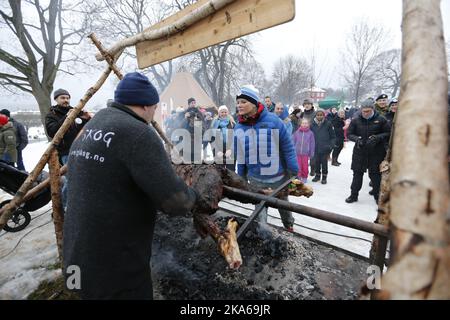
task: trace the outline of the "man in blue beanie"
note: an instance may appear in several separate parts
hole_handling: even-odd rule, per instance
[[[108,107],[100,111],[85,127],[83,132],[70,148],[68,164],[69,190],[67,209],[64,225],[64,272],[67,288],[78,292],[83,299],[153,299],[150,264],[152,241],[156,211],[159,210],[167,214],[184,214],[190,212],[197,199],[197,192],[185,184],[175,173],[157,133],[148,125],[152,120],[159,101],[159,96],[156,89],[144,75],[135,72],[126,75],[120,82],[115,91],[115,99]],[[74,267],[79,271],[79,285],[69,283]]]

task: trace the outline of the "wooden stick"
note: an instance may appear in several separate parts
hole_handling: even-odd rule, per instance
[[[395,147],[392,152],[391,195],[390,205],[391,209],[390,225],[391,233],[391,246],[389,267],[381,282],[381,290],[377,297],[383,299],[450,299],[450,223],[448,215],[449,209],[449,188],[447,158],[447,102],[448,82],[443,27],[439,0],[403,0],[403,32],[402,57],[401,106],[398,111],[394,140]],[[427,112],[438,116],[429,118],[423,116],[423,109],[426,105]]]
[[[116,65],[113,56],[106,52],[106,51],[103,46],[94,33],[92,33],[88,36],[92,41],[95,46],[96,46],[103,58],[105,58],[108,64],[113,71],[120,80],[124,79],[123,78],[123,75],[117,66]]]
[[[50,178],[47,178],[40,183],[36,186],[28,191],[26,195],[22,198],[22,203],[27,201],[33,198],[38,194],[42,192],[42,191],[50,186]],[[64,165],[60,170],[60,176],[65,175],[67,172],[67,165]]]
[[[195,10],[190,14],[185,16],[173,24],[154,30],[145,31],[138,34],[122,40],[113,45],[112,47],[107,50],[108,54],[113,56],[118,52],[128,47],[133,46],[140,42],[168,37],[179,32],[181,32],[197,22],[213,14],[236,0],[211,0]],[[105,58],[101,53],[96,55],[97,61],[103,61]]]
[[[380,192],[378,204],[378,212],[376,220],[373,222],[389,227],[390,215],[390,194],[391,196],[390,179],[391,167],[393,143],[395,132],[395,125],[398,112],[397,112],[392,123],[391,134],[389,141],[389,145],[385,159],[380,165],[380,169],[382,176],[380,187]],[[369,255],[371,264],[378,266],[380,270],[384,270],[388,242],[386,238],[374,235]],[[372,293],[372,298],[375,298]]]
[[[64,214],[64,210],[62,206],[61,197],[60,172],[60,165],[57,150],[54,150],[51,155],[49,160],[50,178],[51,190],[52,202],[53,214],[52,214],[55,230],[56,240],[61,268],[63,268],[63,236]]]

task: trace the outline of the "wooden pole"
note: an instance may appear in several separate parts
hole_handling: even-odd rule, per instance
[[[113,56],[118,52],[128,47],[133,46],[141,42],[151,40],[156,40],[161,38],[168,37],[174,34],[181,32],[197,22],[213,14],[236,0],[211,0],[180,19],[171,25],[165,26],[158,29],[145,31],[120,41],[107,50],[107,53]],[[101,53],[96,55],[97,61],[102,61],[106,58]]]
[[[29,190],[23,198],[21,204],[20,202],[19,206],[23,203],[33,198],[45,189],[49,187],[50,185],[50,178],[47,178],[33,188]],[[67,171],[67,165],[64,165],[60,170],[60,176],[65,175]]]
[[[63,268],[63,236],[64,214],[64,210],[62,205],[61,196],[60,173],[60,165],[57,150],[54,150],[51,155],[49,161],[51,191],[53,212],[52,216],[54,224],[55,230],[56,240],[61,268]]]
[[[439,0],[403,0],[403,37],[401,95],[401,107],[398,111],[392,155],[390,214],[391,246],[389,267],[381,282],[382,289],[376,296],[382,299],[450,299],[450,241],[449,188],[447,158],[447,102],[448,80],[442,21]],[[423,117],[424,108],[433,117]]]
[[[394,139],[396,118],[398,113],[396,113],[392,124],[391,133],[388,150],[384,160],[380,165],[380,170],[382,174],[382,178],[380,188],[380,194],[378,204],[378,214],[376,220],[373,222],[389,227],[390,207],[390,195],[391,191],[390,186],[390,179],[392,155],[393,141]],[[386,255],[388,243],[388,239],[387,238],[374,235],[369,255],[371,263],[379,267],[382,272],[386,263]]]

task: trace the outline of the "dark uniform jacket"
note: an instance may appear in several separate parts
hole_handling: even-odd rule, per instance
[[[384,159],[386,152],[385,145],[390,137],[390,126],[387,120],[382,116],[375,111],[373,118],[365,119],[360,115],[352,120],[349,126],[347,133],[349,140],[356,142],[361,138],[361,142],[356,144],[353,150],[352,162],[351,169],[355,171],[360,171],[364,172],[368,169],[372,172],[379,172],[379,165]],[[375,141],[368,144],[368,142],[370,136],[374,136]]]
[[[19,122],[12,118],[9,119],[12,123],[16,133],[16,146],[18,150],[23,150],[28,144],[28,136],[27,131],[22,123]]]
[[[335,117],[334,116],[331,122],[333,126],[335,132],[336,138],[336,144],[342,144],[344,141],[344,132],[345,120],[341,118],[338,116]]]
[[[324,119],[322,124],[320,126],[313,120],[311,127],[311,131],[313,131],[315,139],[315,154],[326,154],[331,152],[335,145],[336,139],[335,133],[332,124],[328,120]]]

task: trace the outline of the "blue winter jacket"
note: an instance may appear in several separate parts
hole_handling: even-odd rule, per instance
[[[278,178],[288,174],[295,175],[298,171],[298,167],[295,150],[292,142],[291,135],[286,129],[284,124],[277,115],[269,112],[265,107],[256,124],[252,126],[241,123],[236,124],[234,131],[234,144],[235,158],[237,162],[237,172],[240,176],[247,177],[252,177],[261,181]]]

